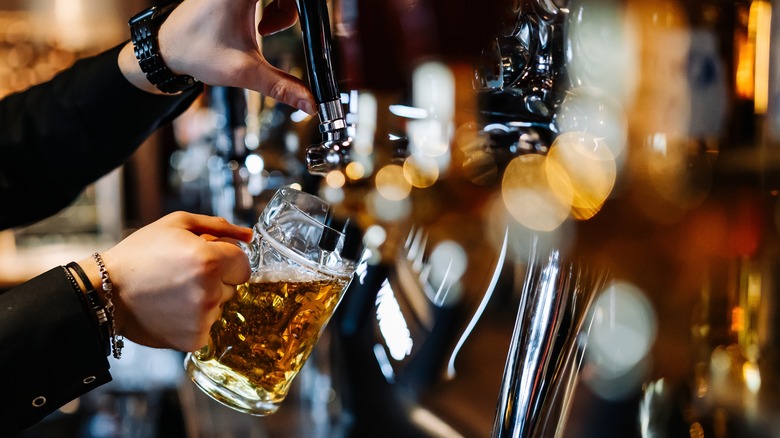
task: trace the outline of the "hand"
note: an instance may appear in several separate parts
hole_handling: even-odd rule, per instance
[[[254,90],[273,99],[312,114],[316,113],[314,98],[306,85],[299,79],[272,66],[264,57],[259,48],[258,37],[260,30],[257,19],[258,0],[186,0],[171,12],[160,28],[158,39],[162,56],[169,68],[176,74],[188,74],[207,84],[215,86],[229,86]],[[278,4],[273,2],[268,9],[273,19],[263,20],[262,35],[278,32],[294,24],[298,20],[294,1],[283,1]],[[119,65],[126,77],[138,87],[155,92],[142,73],[132,52],[132,44],[127,44],[120,55]]]
[[[113,285],[113,299],[118,333],[139,344],[157,348],[170,348],[182,351],[194,351],[207,344],[210,326],[219,318],[222,304],[233,296],[236,285],[246,282],[251,274],[247,256],[235,241],[251,241],[252,232],[250,228],[235,226],[220,218],[180,212],[168,215],[138,230],[112,248],[101,254]],[[93,259],[79,262],[90,278],[95,278],[97,268]],[[97,288],[99,282],[92,281]]]

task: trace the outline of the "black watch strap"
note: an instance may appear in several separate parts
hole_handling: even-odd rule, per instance
[[[179,3],[174,3],[159,7],[155,6],[141,12],[130,19],[128,23],[131,31],[131,40],[134,46],[134,53],[139,63],[141,70],[145,73],[148,80],[160,90],[166,93],[173,94],[180,92],[195,85],[198,81],[190,75],[174,75],[166,65],[160,53],[157,36],[160,25]]]

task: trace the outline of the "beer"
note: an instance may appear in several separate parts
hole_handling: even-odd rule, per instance
[[[338,304],[356,268],[354,261],[341,253],[347,237],[343,232],[326,224],[332,222],[329,204],[317,197],[285,186],[278,190],[265,207],[253,229],[253,240],[239,244],[246,254],[253,273],[248,283],[238,286],[234,297],[224,303],[221,316],[211,327],[208,344],[197,352],[187,354],[184,362],[186,373],[201,390],[215,400],[237,411],[260,416],[273,414],[287,395],[291,382],[303,366]]]
[[[198,359],[220,368],[226,367],[246,380],[254,386],[258,397],[272,403],[280,402],[286,396],[291,382],[306,361],[337,305],[347,283],[345,278],[276,280],[266,274],[262,277],[255,277],[245,284],[238,286],[236,295],[225,303],[221,318],[211,328],[209,344],[198,352]]]

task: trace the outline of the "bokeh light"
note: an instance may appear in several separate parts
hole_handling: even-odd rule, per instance
[[[379,190],[373,190],[365,198],[366,207],[369,213],[379,221],[385,221],[389,222],[402,220],[407,217],[411,212],[411,203],[408,197],[397,199],[389,199],[377,191]]]
[[[374,224],[366,228],[363,239],[365,245],[369,247],[376,248],[380,247],[385,241],[387,236],[386,230],[382,226]]]
[[[576,229],[574,221],[564,221],[562,225],[550,231],[542,232],[528,228],[515,220],[509,213],[500,194],[496,194],[488,203],[484,211],[484,232],[493,249],[500,250],[506,233],[509,257],[519,263],[528,263],[534,245],[538,253],[547,254],[555,248],[563,254],[568,254],[576,239]]]
[[[641,383],[647,367],[646,361],[649,352],[655,340],[657,329],[655,312],[651,304],[640,289],[631,283],[620,281],[613,281],[596,298],[591,309],[592,320],[588,336],[586,382],[594,392],[607,399],[618,399],[636,390]]]
[[[461,290],[459,286],[459,282],[466,270],[468,263],[468,258],[466,252],[460,244],[451,240],[447,240],[437,244],[429,256],[428,263],[430,268],[429,279],[429,283],[433,285],[432,296],[428,296],[434,304],[440,306],[453,304],[459,300]]]
[[[433,61],[423,63],[416,67],[413,73],[412,80],[413,106],[426,110],[429,118],[443,121],[452,119],[455,107],[455,79],[451,70],[443,63]]]
[[[391,164],[384,167],[378,171],[375,177],[376,190],[386,199],[394,201],[398,201],[407,198],[411,191],[411,185],[404,176],[403,168],[399,165]]]
[[[567,53],[570,77],[573,83],[578,86],[597,87],[622,102],[630,101],[635,92],[638,67],[638,36],[635,28],[627,17],[624,6],[618,0],[607,0],[596,2],[584,0],[574,0],[569,4]]]
[[[334,170],[330,172],[325,176],[325,181],[328,186],[334,188],[339,188],[343,187],[346,182],[345,174],[338,170]]]
[[[364,178],[366,175],[366,170],[363,164],[356,161],[348,163],[345,169],[346,176],[351,180],[358,180]]]
[[[450,124],[442,121],[429,119],[423,120],[414,120],[408,121],[406,129],[408,134],[413,153],[418,154],[422,154],[431,157],[438,157],[449,151],[449,143],[452,136],[450,132]]]
[[[411,184],[420,187],[429,187],[449,168],[451,158],[450,145],[454,130],[453,119],[455,111],[455,80],[453,72],[443,63],[433,61],[423,63],[416,67],[412,76],[412,98],[413,108],[419,109],[424,118],[407,120],[405,128],[409,144],[409,155],[415,157],[404,165],[404,169]]]
[[[379,248],[384,244],[387,237],[387,232],[383,227],[377,224],[373,224],[366,228],[363,237],[364,246],[366,247],[367,263],[374,265],[380,263],[382,258]]]
[[[628,123],[624,109],[617,99],[600,89],[589,87],[579,87],[568,90],[556,114],[556,118],[559,129],[562,133],[577,131],[588,133],[602,141],[611,150],[614,157],[623,157],[627,139]]]
[[[552,162],[548,165],[545,157],[537,154],[530,154],[517,157],[510,162],[505,171],[502,183],[502,196],[507,209],[518,222],[531,229],[541,231],[550,231],[560,226],[569,215],[574,194],[571,181],[566,173],[556,162]]]
[[[338,204],[344,201],[346,195],[341,187],[334,187],[329,185],[325,185],[319,189],[319,196],[329,203],[334,204]]]
[[[564,190],[559,196],[565,197],[572,193],[572,215],[578,219],[589,219],[599,211],[611,192],[615,184],[617,171],[613,153],[604,141],[588,133],[575,131],[564,133],[558,136],[554,142],[547,157],[547,166],[556,166],[566,173],[571,186],[565,187],[552,186],[554,191]]]
[[[355,131],[354,140],[352,146],[354,153],[363,157],[367,157],[371,155],[373,151],[374,141],[377,121],[377,102],[375,96],[369,92],[360,92],[357,99],[357,120],[355,126]]]
[[[249,154],[245,160],[245,165],[249,172],[255,174],[259,174],[264,170],[265,164],[263,159],[261,155],[255,154]]]
[[[424,188],[432,186],[437,180],[439,176],[439,168],[437,162],[432,158],[421,155],[413,155],[406,158],[403,164],[403,173],[405,178],[413,187]]]

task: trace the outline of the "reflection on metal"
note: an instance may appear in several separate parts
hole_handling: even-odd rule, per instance
[[[483,314],[486,307],[492,296],[501,273],[506,255],[508,244],[508,229],[504,235],[504,239],[501,247],[500,252],[493,275],[482,299],[475,312],[457,343],[451,355],[447,366],[446,377],[450,379],[454,378],[456,372],[454,364],[456,358],[460,350],[473,330],[477,322]]]
[[[411,354],[413,342],[411,335],[402,312],[391,287],[389,281],[385,280],[380,290],[378,291],[376,301],[376,316],[380,331],[391,355],[396,361],[400,361]]]
[[[487,124],[496,123],[508,125],[514,122],[523,122],[520,132],[541,138],[536,152],[545,153],[556,133],[554,114],[563,96],[565,70],[564,53],[564,24],[568,11],[548,1],[518,1],[513,15],[509,15],[494,43],[483,51],[482,58],[475,71],[475,84],[481,105],[482,116]],[[515,141],[506,146],[503,139],[490,139],[491,148],[517,149],[517,135]],[[524,148],[519,148],[519,152],[525,152]]]
[[[577,263],[565,260],[559,250],[554,249],[542,255],[535,241],[531,247],[529,261],[499,397],[499,402],[492,433],[492,438],[553,437],[561,436],[565,424],[578,369],[584,352],[584,346],[579,335],[583,328],[586,315],[596,291],[602,288],[606,279],[605,273],[589,271]]]
[[[642,438],[662,437],[666,435],[665,429],[668,423],[671,409],[671,400],[673,393],[663,378],[657,380],[651,381],[645,384],[641,399],[639,403],[639,433]],[[697,436],[692,433],[691,436]]]

